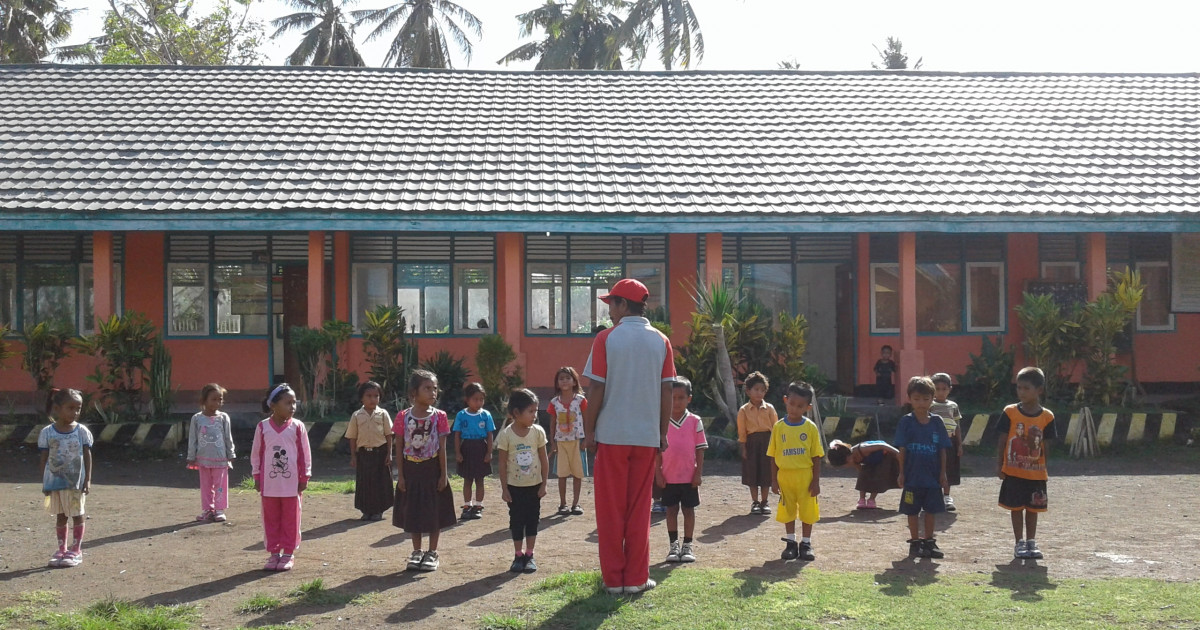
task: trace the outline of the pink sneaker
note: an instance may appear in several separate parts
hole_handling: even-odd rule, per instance
[[[194,519],[199,522],[205,522],[210,521],[213,515],[213,512],[209,510],[205,510]]]
[[[859,499],[856,506],[856,510],[861,510],[868,509],[868,504],[866,499]]]
[[[60,563],[59,567],[74,567],[79,566],[82,562],[82,555],[81,551],[73,550],[68,550],[64,555]]]
[[[294,558],[292,554],[285,554],[280,556],[280,558],[276,568],[277,571],[290,571],[294,566]]]
[[[277,571],[281,558],[280,554],[275,553],[271,555],[267,561],[264,566],[264,570],[269,571]]]
[[[874,499],[868,499],[866,503],[867,509],[877,509],[876,503]]]
[[[62,567],[62,561],[66,555],[67,551],[64,549],[58,549],[53,555],[48,564],[48,566],[53,567]]]
[[[227,521],[227,518],[223,511],[218,510],[213,513],[211,520],[215,522],[223,522]]]

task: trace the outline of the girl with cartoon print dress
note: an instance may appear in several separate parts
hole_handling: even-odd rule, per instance
[[[425,370],[415,370],[410,378],[408,394],[413,406],[397,414],[393,427],[395,456],[398,466],[398,475],[392,525],[411,533],[413,549],[407,563],[407,570],[434,571],[440,566],[438,544],[440,531],[457,523],[453,495],[448,483],[446,441],[451,432],[446,412],[435,407],[438,389],[436,375]],[[422,550],[422,539],[425,534],[429,540],[429,550]]]
[[[54,422],[41,430],[38,437],[46,509],[56,516],[56,529],[58,548],[49,562],[50,567],[75,567],[82,563],[81,546],[85,528],[85,500],[91,485],[93,437],[87,428],[76,421],[80,415],[83,402],[81,393],[73,389],[53,389],[46,409]],[[67,518],[72,519],[74,543],[67,547]]]
[[[204,386],[201,391],[202,411],[192,416],[188,435],[187,468],[199,470],[202,510],[195,520],[203,522],[223,522],[227,520],[225,512],[228,506],[228,472],[235,457],[230,417],[219,408],[223,405],[226,390],[214,382]]]
[[[265,544],[270,556],[263,568],[269,571],[288,571],[294,567],[294,552],[300,544],[301,496],[311,476],[311,449],[304,424],[293,417],[296,407],[296,395],[287,383],[283,383],[272,390],[263,403],[263,409],[272,415],[258,424],[255,431],[251,454],[252,473],[256,491],[260,491]]]

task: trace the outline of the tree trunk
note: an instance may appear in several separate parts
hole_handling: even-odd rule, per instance
[[[736,386],[734,382],[732,367],[727,347],[723,325],[713,323],[712,327],[716,343],[716,372],[717,386],[721,388],[717,392],[718,405],[723,415],[715,419],[712,427],[715,432],[721,432],[730,424],[736,422],[737,404]]]

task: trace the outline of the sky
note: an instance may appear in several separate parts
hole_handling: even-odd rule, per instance
[[[941,71],[1114,72],[1200,72],[1200,51],[1195,34],[1200,25],[1200,0],[691,0],[702,27],[707,49],[703,60],[693,68],[705,70],[774,70],[783,59],[798,61],[802,70],[865,70],[880,59],[873,45],[882,48],[887,37],[899,37],[912,63],[923,58],[922,70]],[[483,32],[469,61],[458,54],[454,60],[456,68],[530,70],[533,64],[501,66],[495,62],[521,43],[515,15],[539,6],[544,0],[457,0],[483,22]],[[100,33],[107,0],[67,0],[66,7],[86,9],[76,16],[71,43],[80,42]],[[283,65],[301,36],[296,32],[265,43],[266,65]],[[390,39],[386,36],[363,44],[368,29],[355,33],[367,65],[381,66]],[[265,22],[294,11],[281,0],[253,0],[250,16]],[[359,0],[351,9],[368,9],[389,6],[389,0]],[[647,59],[641,70],[662,70],[661,63]],[[197,10],[205,10],[213,0],[195,0]]]

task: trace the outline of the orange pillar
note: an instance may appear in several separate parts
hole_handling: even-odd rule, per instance
[[[1089,300],[1094,300],[1107,289],[1107,268],[1106,237],[1105,233],[1088,233],[1086,237],[1087,241],[1086,268],[1084,277],[1087,284]]]
[[[718,282],[722,279],[723,251],[723,235],[720,233],[709,233],[705,235],[705,270],[706,280],[709,284]]]
[[[93,281],[93,296],[94,316],[97,323],[110,318],[115,312],[113,244],[113,232],[94,232],[92,237]]]
[[[856,383],[874,384],[875,380],[873,369],[874,363],[879,357],[877,342],[871,335],[871,306],[874,288],[871,283],[870,252],[870,233],[860,232],[856,238],[856,262],[855,273],[857,292],[857,366],[858,366]]]
[[[350,308],[352,300],[350,286],[350,237],[348,232],[340,231],[334,233],[333,239],[334,275],[334,316],[338,321],[351,322]]]
[[[499,233],[497,237],[497,325],[495,331],[503,337],[513,348],[518,357],[518,365],[525,366],[525,359],[522,349],[522,341],[524,337],[523,318],[524,309],[523,272],[523,235],[519,233]]]
[[[325,270],[324,259],[324,248],[325,236],[323,231],[309,232],[308,251],[307,296],[307,324],[309,328],[321,328],[324,310],[325,287],[324,274]]]
[[[904,232],[899,235],[899,299],[901,320],[900,325],[901,346],[898,359],[896,389],[898,402],[905,400],[905,390],[909,379],[914,376],[924,375],[925,371],[923,351],[918,348],[917,324],[915,232]]]
[[[698,279],[698,240],[694,234],[671,234],[668,239],[669,274],[666,288],[669,299],[668,307],[672,329],[672,343],[678,346],[686,343],[690,330],[691,315],[695,310],[695,303],[691,292]]]

